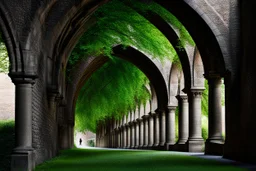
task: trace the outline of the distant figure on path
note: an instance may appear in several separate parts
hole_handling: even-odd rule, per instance
[[[80,145],[82,144],[82,140],[81,137],[79,141]]]

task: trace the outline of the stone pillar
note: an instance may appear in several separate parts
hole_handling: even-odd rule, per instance
[[[130,123],[131,129],[131,148],[134,148],[135,146],[135,126],[133,122]]]
[[[117,128],[115,128],[114,131],[114,148],[117,148],[118,145],[117,144],[118,139],[117,134]]]
[[[15,85],[15,147],[13,150],[11,157],[11,166],[12,170],[16,171],[17,170],[26,170],[31,171],[35,168],[34,150],[32,147],[32,87],[34,83],[34,80],[29,78],[20,78],[22,79],[16,78],[12,78],[12,80]]]
[[[118,131],[118,148],[121,148],[121,130],[119,126]]]
[[[123,146],[121,147],[126,148],[127,144],[126,142],[127,142],[126,136],[127,138],[127,132],[125,124],[123,127]]]
[[[130,148],[130,128],[128,123],[125,124],[126,128],[126,147],[124,148]]]
[[[154,120],[154,147],[158,147],[160,142],[159,143],[160,140],[159,129],[160,131],[159,126],[160,126],[159,123],[159,113],[155,113],[153,114]]]
[[[201,114],[201,101],[202,93],[204,89],[192,88],[194,89],[191,89],[189,100],[190,100],[189,111],[189,137],[187,143],[188,151],[191,152],[202,152],[204,147],[204,141],[202,137]]]
[[[166,142],[165,147],[166,145],[166,150],[173,149],[173,147],[175,143],[175,116],[176,106],[168,106],[166,118]]]
[[[166,140],[166,118],[165,111],[163,110],[158,110],[157,113],[159,113],[160,121],[160,141],[159,146],[164,147]]]
[[[73,148],[74,146],[74,123],[75,125],[74,120],[73,118],[70,118],[68,122],[69,137],[69,147],[67,148]]]
[[[221,87],[222,81],[220,76],[216,75],[210,75],[208,79],[209,89],[209,111],[208,115],[209,119],[209,125],[208,132],[209,130],[208,138],[206,142],[205,153],[208,154],[222,155],[223,153],[223,146],[224,142],[222,134],[222,117],[221,92]]]
[[[189,133],[189,111],[188,96],[185,94],[180,94],[182,95],[178,95],[177,98],[179,102],[179,135],[179,139],[177,143],[178,145],[178,149],[181,151],[185,151],[186,149],[185,145],[188,139]]]
[[[144,141],[143,148],[147,148],[149,144],[148,141],[149,143],[148,139],[149,141],[149,125],[148,127],[149,123],[148,125],[149,121],[149,115],[144,115],[143,117],[144,131]]]
[[[144,128],[143,119],[138,119],[139,129],[139,148],[141,149],[143,147],[144,143]]]
[[[154,134],[155,136],[154,131],[154,120],[153,113],[149,113],[148,126],[149,124],[148,135],[148,142],[149,140],[148,144],[148,148],[152,148],[154,144],[154,136],[155,138]]]
[[[135,148],[139,148],[139,122],[135,121],[134,120],[135,132]]]
[[[54,121],[54,128],[52,130],[53,132],[51,133],[54,138],[57,138],[54,140],[52,140],[51,151],[49,148],[50,152],[50,158],[51,158],[57,155],[57,149],[58,149],[57,144],[58,140],[57,142],[58,133],[57,130],[58,130],[57,113],[57,106],[60,100],[60,99],[57,92],[54,92],[52,89],[48,95],[49,109],[49,114],[50,112],[49,120],[50,118],[53,123]]]

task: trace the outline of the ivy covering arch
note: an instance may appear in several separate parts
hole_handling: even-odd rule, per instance
[[[144,74],[133,65],[123,60],[115,58],[112,53],[112,47],[121,44],[125,46],[132,46],[136,48],[152,58],[156,58],[162,62],[166,60],[170,60],[174,63],[179,64],[179,59],[173,46],[177,46],[182,50],[187,43],[195,47],[195,43],[183,25],[178,20],[175,16],[155,2],[151,2],[147,4],[132,0],[113,0],[102,6],[93,14],[97,22],[83,35],[74,49],[69,59],[66,71],[67,77],[72,69],[80,60],[90,56],[95,56],[104,55],[112,59],[92,75],[82,88],[79,95],[76,106],[76,128],[81,131],[88,130],[95,132],[97,121],[110,117],[121,118],[122,115],[126,114],[135,107],[135,103],[142,104],[151,97],[143,88],[149,82]],[[152,24],[137,12],[147,14],[147,11],[153,11],[157,13],[164,19],[175,27],[180,32],[180,39],[176,45],[172,45],[164,35]],[[207,109],[204,105],[202,109]],[[206,111],[202,113],[208,114]],[[207,104],[207,102],[202,104]]]

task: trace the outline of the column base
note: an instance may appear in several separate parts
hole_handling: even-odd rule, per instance
[[[148,149],[148,145],[144,145],[143,144],[142,149]]]
[[[11,170],[14,171],[32,171],[35,167],[35,154],[33,150],[34,149],[14,149],[14,150],[11,156]]]
[[[165,145],[159,145],[157,149],[158,150],[162,151],[166,151]]]
[[[188,152],[188,147],[186,143],[177,143],[174,148],[175,148],[175,151],[186,152]]]
[[[173,143],[165,143],[165,150],[170,151],[174,151],[175,150],[174,146],[176,145]]]
[[[187,151],[190,152],[203,152],[204,150],[204,145],[205,143],[203,139],[189,139],[186,144],[187,146]]]
[[[153,150],[158,150],[159,146],[159,144],[154,144],[152,147]]]
[[[150,144],[149,146],[148,144],[146,148],[150,150],[153,149],[153,144]]]
[[[207,140],[205,144],[205,154],[210,155],[221,155],[221,156],[223,155],[224,143],[224,142],[220,140],[221,141],[215,141]]]

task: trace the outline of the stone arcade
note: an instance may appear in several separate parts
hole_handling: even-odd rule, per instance
[[[217,0],[174,0],[170,1],[160,0],[154,0],[175,15],[187,29],[196,43],[196,48],[186,47],[184,51],[176,50],[181,60],[183,72],[179,73],[171,63],[164,66],[131,47],[124,50],[118,46],[113,48],[113,52],[119,57],[130,61],[145,73],[150,81],[150,90],[152,97],[145,108],[139,105],[137,110],[131,111],[121,120],[109,120],[107,125],[98,124],[97,133],[97,146],[103,147],[151,149],[189,151],[202,151],[205,144],[205,153],[222,155],[226,158],[242,161],[256,163],[255,133],[256,129],[255,100],[256,74],[254,45],[256,33],[255,14],[256,1],[252,0],[229,0],[225,1]],[[79,39],[93,21],[91,14],[109,0],[93,0],[89,1],[77,0],[48,1],[44,0],[1,0],[0,5],[0,25],[8,50],[11,67],[9,74],[16,88],[15,112],[16,136],[16,145],[12,155],[12,170],[32,170],[36,165],[56,156],[59,149],[73,148],[74,128],[74,109],[79,90],[91,74],[106,62],[107,58],[103,56],[89,58],[70,72],[77,75],[70,83],[66,82],[64,73],[69,55]],[[204,89],[204,77],[209,81],[209,137],[205,143],[201,134],[201,95]],[[171,43],[175,43],[179,35],[178,31],[158,15],[154,13],[145,17],[153,24],[166,36]],[[226,131],[225,143],[222,136],[220,89],[221,78],[225,81]],[[179,139],[176,144],[174,138],[175,127],[174,123],[175,117],[174,112],[177,107],[179,108]]]

